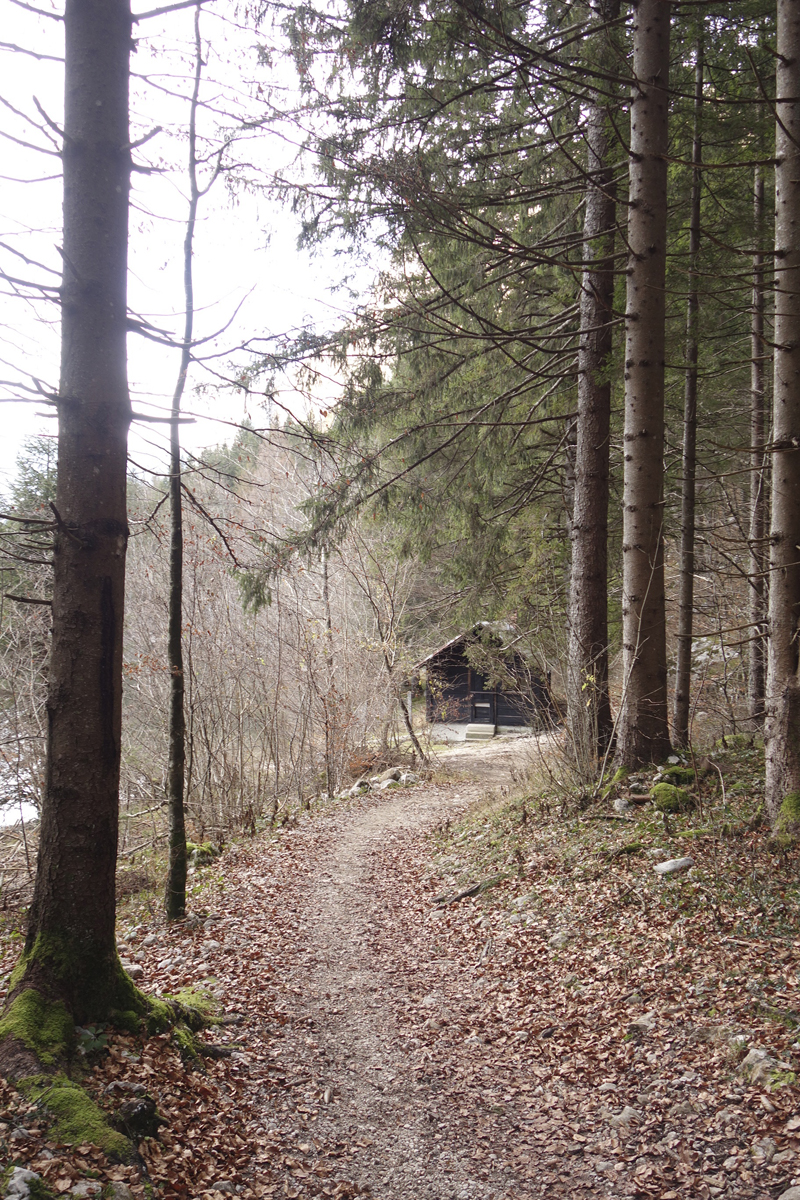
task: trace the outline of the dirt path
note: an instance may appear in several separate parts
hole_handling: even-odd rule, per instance
[[[648,859],[634,866],[592,853],[571,866],[553,853],[548,826],[529,836],[523,868],[503,836],[491,842],[493,822],[476,820],[438,853],[428,834],[509,781],[511,769],[524,767],[529,746],[499,743],[491,748],[454,747],[450,780],[341,803],[273,836],[240,844],[192,878],[191,917],[167,927],[158,916],[119,931],[144,989],[152,995],[207,984],[218,994],[228,1023],[204,1034],[222,1057],[183,1061],[171,1032],[143,1039],[114,1033],[86,1083],[103,1105],[121,1103],[130,1088],[149,1091],[167,1125],[140,1143],[140,1152],[161,1200],[216,1200],[225,1193],[247,1200],[346,1200],[362,1195],[378,1200],[696,1200],[776,1200],[788,1186],[800,1186],[800,1124],[791,1090],[748,1085],[731,1058],[731,1033],[790,1060],[796,1032],[775,1022],[747,984],[761,967],[762,947],[718,931],[713,914],[699,906],[688,927],[684,910],[662,904]],[[108,1163],[99,1151],[57,1146],[36,1109],[0,1082],[0,1149],[65,1192],[76,1182],[128,1182],[135,1200],[147,1200],[146,1178],[137,1166]],[[435,898],[458,890],[471,869],[508,873],[498,890],[442,907]],[[797,959],[793,945],[780,940],[764,947],[790,978]],[[471,779],[473,756],[481,758],[481,777]],[[1,1119],[4,1097],[13,1121]]]
[[[307,945],[301,949],[308,980],[305,1012],[318,1037],[321,1054],[327,1058],[334,1099],[319,1123],[331,1138],[342,1132],[373,1137],[375,1145],[363,1148],[355,1178],[385,1200],[444,1200],[483,1196],[495,1191],[472,1179],[468,1148],[441,1131],[434,1088],[416,1080],[408,1055],[413,1048],[400,1039],[391,1017],[392,1009],[404,1006],[421,989],[412,969],[405,970],[401,944],[395,956],[378,959],[369,943],[375,930],[391,928],[392,914],[374,880],[375,853],[454,814],[480,795],[474,786],[451,794],[418,789],[347,821],[318,868],[316,880],[303,902],[312,932]]]
[[[291,1136],[308,1171],[317,1153],[328,1156],[339,1147],[348,1170],[338,1179],[351,1181],[356,1190],[383,1200],[522,1200],[543,1194],[575,1197],[612,1194],[589,1164],[577,1168],[551,1118],[542,1119],[536,1077],[512,1045],[507,1048],[500,1011],[493,1031],[471,1036],[470,1014],[485,1007],[487,986],[493,982],[480,967],[484,955],[461,957],[437,945],[437,923],[444,915],[430,906],[435,880],[421,901],[418,884],[429,866],[430,850],[422,835],[488,795],[486,781],[402,790],[320,818],[287,835],[280,850],[270,849],[268,861],[237,864],[236,883],[260,892],[282,978],[273,999],[276,1019],[260,1030],[282,1084],[290,1086],[296,1107],[281,1100],[267,1081],[263,1087],[264,1122],[255,1132],[276,1144]],[[495,784],[505,782],[513,752],[497,753],[493,769],[482,772]],[[460,771],[470,764],[462,749],[452,755]],[[226,890],[225,909],[237,908],[237,897]],[[243,912],[252,899],[241,893],[239,905]],[[547,1141],[548,1168],[538,1157]]]

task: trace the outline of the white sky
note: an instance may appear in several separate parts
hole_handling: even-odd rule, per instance
[[[330,249],[315,258],[296,249],[298,221],[287,209],[252,191],[232,196],[220,179],[201,209],[195,240],[195,337],[205,337],[226,325],[241,306],[228,330],[205,349],[225,350],[249,338],[290,333],[307,323],[332,324],[352,300],[331,290],[351,268]],[[132,310],[179,337],[183,328],[182,257],[187,184],[180,172],[186,160],[185,128],[189,102],[171,98],[159,87],[188,95],[193,64],[193,8],[133,26],[140,47],[132,59],[132,71],[148,75],[158,86],[134,80],[131,100],[133,141],[159,124],[164,130],[134,155],[137,160],[168,167],[167,175],[134,175],[131,218],[129,303]],[[30,180],[57,174],[60,160],[20,146],[13,138],[53,148],[42,131],[25,122],[24,115],[41,124],[34,97],[54,123],[61,124],[63,79],[61,64],[0,50],[2,94],[0,177],[0,243],[59,272],[61,181],[17,183],[8,177]],[[214,0],[204,7],[201,32],[208,61],[202,97],[231,112],[264,113],[250,98],[258,83],[292,89],[294,76],[286,64],[270,69],[256,64],[255,42],[270,42],[269,30],[258,37],[234,25],[229,0]],[[16,384],[35,376],[54,391],[58,381],[58,315],[56,306],[4,294],[0,296],[0,398],[21,394]],[[243,395],[215,388],[197,396],[194,386],[213,381],[195,369],[184,397],[184,409],[202,416],[194,426],[183,426],[182,443],[194,451],[230,438],[249,408]],[[129,372],[134,409],[162,412],[170,404],[179,353],[129,336]],[[5,490],[23,437],[36,432],[55,434],[57,421],[40,416],[46,405],[4,402],[0,408],[0,492]],[[50,55],[61,55],[62,23],[38,17],[5,0],[0,0],[2,41]],[[291,163],[295,149],[279,133],[262,133],[242,146],[243,155],[266,175]],[[168,426],[134,425],[130,444],[131,460],[152,470],[163,458]],[[0,248],[0,263],[7,272],[41,280],[47,277]],[[279,397],[297,412],[301,403],[285,379]],[[267,423],[251,397],[248,405],[255,424]],[[332,383],[319,398],[320,406],[328,405],[336,388]],[[214,119],[206,113],[201,129],[214,135]],[[364,287],[369,277],[362,268],[358,279]],[[139,0],[133,8],[147,9],[149,0]],[[225,370],[229,360],[223,355],[218,364]],[[46,9],[52,0],[35,0]]]

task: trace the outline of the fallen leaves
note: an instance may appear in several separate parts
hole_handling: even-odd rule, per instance
[[[722,1195],[746,1200],[769,1196],[800,1179],[800,1126],[793,1089],[751,1088],[738,1073],[728,1037],[739,1032],[783,1061],[797,1058],[791,1016],[800,941],[759,935],[748,896],[720,901],[716,913],[689,892],[666,905],[654,888],[694,886],[656,883],[651,860],[634,853],[598,855],[596,843],[581,845],[566,862],[552,824],[527,822],[523,873],[495,864],[503,850],[486,821],[465,839],[459,826],[435,845],[418,830],[380,824],[403,798],[396,792],[330,812],[274,839],[232,848],[209,875],[203,915],[169,927],[152,920],[126,932],[125,951],[142,970],[141,986],[154,993],[203,984],[213,991],[232,1021],[202,1035],[213,1056],[186,1062],[169,1035],[143,1040],[116,1034],[85,1082],[101,1104],[113,1111],[131,1095],[130,1087],[146,1088],[168,1126],[140,1144],[140,1165],[112,1165],[93,1147],[64,1148],[49,1141],[45,1117],[3,1083],[0,1155],[43,1174],[56,1192],[65,1195],[79,1178],[126,1182],[139,1198],[149,1180],[165,1200],[220,1199],[215,1184],[227,1183],[242,1197],[401,1197],[408,1181],[381,1175],[404,1130],[385,1123],[386,1112],[402,1113],[426,1172],[413,1195],[445,1197],[459,1180],[471,1180],[499,1198],[625,1195],[673,1200]],[[417,789],[415,803],[457,814],[482,793],[464,786]],[[752,871],[766,871],[757,834],[744,842]],[[336,902],[341,944],[328,941],[325,905]],[[470,894],[469,875],[496,883],[491,891]],[[436,897],[462,893],[458,903],[435,908]],[[374,1103],[374,1131],[359,1122]],[[693,839],[693,857],[703,863],[703,840]],[[374,1039],[368,1053],[359,1043],[362,1033]],[[344,871],[345,850],[359,867]],[[14,957],[6,942],[5,970]]]

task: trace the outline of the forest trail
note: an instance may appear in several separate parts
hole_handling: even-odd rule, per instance
[[[596,840],[565,859],[562,823],[527,823],[524,865],[484,804],[525,767],[525,745],[499,742],[490,747],[456,747],[446,755],[452,772],[431,783],[357,797],[314,812],[295,825],[237,845],[192,877],[191,915],[169,926],[155,913],[131,927],[132,911],[120,926],[121,950],[148,994],[174,994],[184,987],[209,987],[218,997],[225,1022],[203,1033],[211,1058],[183,1060],[171,1032],[140,1039],[114,1032],[85,1083],[106,1109],[148,1090],[167,1125],[138,1146],[146,1167],[113,1165],[92,1147],[59,1147],[37,1111],[0,1082],[0,1105],[12,1114],[10,1127],[0,1119],[0,1148],[65,1193],[78,1183],[119,1182],[131,1187],[126,1200],[146,1200],[148,1176],[160,1200],[217,1200],[226,1193],[247,1200],[346,1200],[363,1195],[376,1200],[696,1200],[774,1200],[800,1181],[800,1124],[793,1089],[747,1082],[730,1050],[731,1035],[791,1060],[796,1031],[774,1018],[784,993],[752,990],[756,978],[790,978],[798,957],[792,942],[729,937],[706,905],[693,913],[662,903],[650,860],[599,856]],[[494,879],[498,886],[454,901],[470,884]],[[752,844],[737,847],[736,872],[752,863]],[[4,962],[10,970],[15,950],[9,941]]]
[[[560,1185],[556,1157],[568,1151],[551,1118],[542,1120],[529,1061],[506,1048],[502,1015],[497,1015],[494,1029],[471,1035],[471,1017],[483,1009],[495,982],[483,969],[493,941],[481,934],[468,956],[455,955],[445,938],[439,945],[439,928],[457,908],[431,908],[431,897],[443,885],[431,875],[429,832],[448,823],[510,781],[510,769],[528,754],[530,743],[499,742],[491,747],[457,746],[443,755],[454,781],[367,796],[347,807],[319,814],[258,854],[254,848],[236,850],[219,911],[244,914],[251,932],[258,897],[272,968],[255,1005],[252,981],[225,987],[226,1010],[246,993],[251,1046],[259,1009],[266,1017],[258,1041],[269,1048],[270,1071],[247,1057],[249,1110],[262,1116],[250,1121],[249,1134],[273,1147],[291,1145],[295,1166],[282,1194],[308,1196],[315,1164],[340,1157],[343,1168],[327,1195],[371,1195],[378,1200],[517,1200],[540,1195],[577,1197],[608,1195],[607,1181],[571,1161]],[[551,1164],[543,1168],[543,1149]]]
[[[366,797],[349,809],[331,810],[289,833],[262,858],[238,863],[224,892],[227,912],[252,910],[253,894],[259,895],[270,934],[270,958],[279,964],[269,983],[273,1014],[261,1032],[280,1080],[289,1086],[292,1100],[274,1092],[276,1070],[249,1107],[264,1114],[249,1130],[274,1146],[291,1137],[299,1167],[286,1194],[305,1196],[314,1160],[340,1154],[348,1166],[334,1195],[366,1194],[381,1200],[518,1200],[540,1195],[572,1197],[610,1195],[608,1183],[587,1164],[578,1164],[569,1154],[579,1149],[563,1113],[543,1116],[529,1059],[508,1041],[501,1010],[479,1035],[471,1030],[472,1017],[484,1009],[497,981],[483,969],[486,958],[496,951],[491,937],[480,936],[468,955],[461,955],[437,932],[452,910],[431,907],[431,896],[442,885],[430,876],[430,848],[424,836],[487,797],[490,784],[504,786],[522,747],[498,743],[487,756],[485,747],[456,747],[445,756],[460,773],[480,761],[482,781],[427,785]],[[235,993],[227,986],[224,1003],[230,1008]],[[259,1089],[258,1068],[249,1085]]]

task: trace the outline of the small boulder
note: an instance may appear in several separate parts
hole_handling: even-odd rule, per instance
[[[562,949],[566,946],[570,939],[570,935],[568,931],[564,930],[559,930],[548,939],[548,945],[552,948],[557,950]]]
[[[668,860],[654,865],[654,871],[661,876],[677,874],[690,869],[694,864],[694,860],[689,856],[684,858]]]
[[[664,768],[660,773],[660,780],[670,783],[677,787],[692,787],[695,782],[695,771],[690,767],[675,764]]]
[[[749,1043],[749,1038],[744,1034],[739,1033],[729,1037],[728,1044],[731,1054],[736,1058],[747,1051]]]
[[[761,1048],[753,1047],[739,1066],[739,1071],[752,1086],[767,1086],[772,1082],[774,1076],[791,1070],[790,1064],[778,1060],[774,1058]]]
[[[419,783],[419,776],[413,772],[407,771],[400,774],[400,782],[407,785],[414,785]]]
[[[378,790],[382,791],[384,790],[401,787],[403,785],[396,779],[392,777],[382,780],[378,785]]]
[[[646,1035],[651,1032],[656,1027],[655,1012],[649,1012],[637,1018],[629,1024],[628,1031],[629,1035],[641,1037]]]
[[[87,1200],[88,1197],[97,1196],[102,1192],[102,1186],[98,1181],[92,1180],[82,1180],[71,1189],[69,1195],[77,1200]]]
[[[104,1090],[106,1094],[112,1095],[116,1093],[128,1093],[132,1095],[145,1095],[147,1090],[145,1085],[139,1082],[114,1080],[106,1086]]]
[[[135,1200],[134,1194],[128,1184],[121,1181],[113,1181],[108,1187],[108,1200]]]
[[[195,843],[187,840],[186,847],[189,865],[195,867],[199,865],[205,865],[211,862],[223,852],[220,847],[211,842]]]
[[[27,1200],[31,1193],[31,1184],[37,1181],[41,1181],[41,1176],[34,1172],[21,1167],[14,1167],[6,1185],[5,1197],[17,1200]]]
[[[625,1105],[619,1114],[611,1117],[609,1122],[612,1128],[618,1129],[622,1127],[626,1127],[633,1123],[640,1123],[643,1119],[643,1114],[630,1106]]]
[[[121,1105],[115,1116],[115,1122],[119,1128],[137,1142],[147,1137],[153,1137],[157,1135],[159,1127],[167,1123],[163,1118],[158,1115],[155,1102],[149,1095],[143,1095],[125,1102]]]
[[[688,792],[670,783],[663,782],[655,784],[651,789],[650,794],[656,809],[660,812],[669,814],[686,812],[691,811],[694,806],[694,800]]]
[[[792,1186],[779,1195],[778,1200],[800,1200],[800,1186]]]
[[[616,797],[613,802],[613,808],[615,812],[622,815],[630,813],[632,810],[632,805],[625,797]]]
[[[399,781],[401,774],[400,768],[389,768],[377,776],[377,780],[380,784],[386,781]]]

